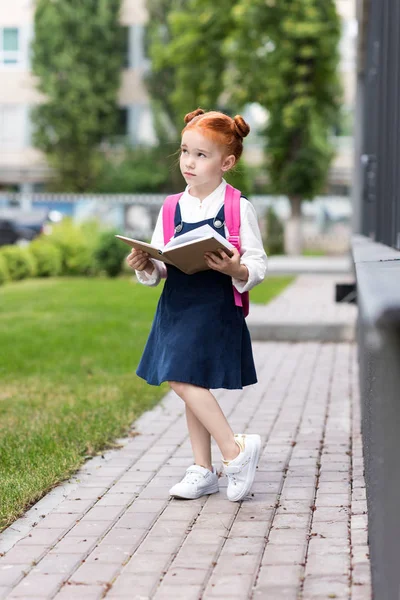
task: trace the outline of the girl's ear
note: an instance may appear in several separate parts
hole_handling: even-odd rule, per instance
[[[224,159],[221,167],[222,171],[229,171],[234,165],[236,161],[236,159],[234,155],[230,155]]]

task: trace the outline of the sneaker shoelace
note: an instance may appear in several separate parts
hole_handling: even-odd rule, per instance
[[[188,470],[181,483],[196,484],[200,481],[200,477],[198,472],[190,470]]]

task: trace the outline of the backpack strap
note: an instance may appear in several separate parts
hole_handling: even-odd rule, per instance
[[[228,240],[240,253],[240,206],[241,192],[227,183],[224,203],[225,207],[225,221],[229,234]],[[234,297],[236,306],[241,306],[245,317],[249,314],[249,293],[247,292],[241,293],[233,286]]]
[[[163,217],[163,224],[164,244],[168,243],[174,235],[174,219],[175,215],[176,207],[180,199],[184,192],[177,194],[168,196],[164,201],[162,219]]]

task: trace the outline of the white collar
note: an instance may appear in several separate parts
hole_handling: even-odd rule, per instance
[[[211,202],[218,197],[220,197],[225,191],[227,183],[225,179],[222,179],[221,183],[207,196],[200,202],[204,203],[207,202],[208,204],[211,200]],[[187,185],[184,192],[186,196],[192,199],[200,201],[199,197],[194,196],[189,193],[190,186],[188,185]]]

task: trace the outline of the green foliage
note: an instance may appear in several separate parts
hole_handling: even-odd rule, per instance
[[[99,149],[100,142],[115,131],[117,111],[117,96],[123,64],[124,31],[119,22],[120,0],[38,0],[35,13],[35,36],[33,44],[32,70],[38,79],[38,88],[46,98],[46,102],[36,107],[33,113],[35,128],[34,141],[36,146],[46,153],[49,162],[56,172],[56,179],[52,185],[53,189],[65,191],[84,191],[89,189],[101,170],[102,161]]]
[[[101,235],[94,253],[94,256],[99,266],[100,270],[104,270],[109,277],[117,277],[123,270],[123,262],[129,252],[126,245],[115,237],[116,231],[104,231]]]
[[[62,261],[62,275],[90,275],[94,273],[95,269],[93,255],[94,241],[90,236],[86,235],[83,229],[75,224],[69,219],[65,219],[53,227],[53,231],[48,237],[48,242],[53,244],[60,250]]]
[[[171,150],[164,147],[148,148],[127,148],[124,153],[123,157],[118,159],[105,159],[103,165],[101,174],[93,185],[92,191],[99,193],[125,193],[125,194],[138,192],[149,193],[155,193],[165,190],[168,186],[167,184],[171,178],[172,163],[169,167],[166,161],[167,154]]]
[[[272,206],[269,206],[266,215],[265,248],[267,255],[284,254],[284,227],[280,220],[277,216]]]
[[[269,110],[269,120],[265,131],[268,170],[273,191],[277,193],[311,199],[323,188],[333,154],[329,139],[331,133],[338,120],[341,92],[337,73],[340,24],[334,0],[239,0],[233,10],[236,26],[230,42],[231,56],[235,66],[236,97],[238,102],[256,101]]]
[[[32,242],[29,246],[29,251],[34,257],[37,266],[36,275],[40,277],[53,277],[61,274],[62,268],[62,255],[60,249],[47,240],[46,236],[41,236]]]
[[[34,257],[32,256],[27,248],[13,245],[2,246],[0,250],[0,254],[4,260],[11,279],[15,281],[34,276],[36,273],[36,265]]]
[[[0,254],[0,285],[1,285],[8,281],[10,277],[5,258]]]
[[[227,107],[227,97],[222,100],[221,94],[224,90],[224,78],[229,76],[229,64],[224,51],[225,41],[233,25],[232,0],[221,0],[217,3],[211,0],[148,0],[149,24],[147,33],[148,53],[152,63],[152,70],[148,79],[148,88],[154,100],[157,119],[156,121],[159,137],[177,139],[184,125],[183,116],[199,106],[207,110]]]
[[[244,161],[240,160],[234,168],[226,173],[224,177],[229,184],[236,188],[240,190],[244,196],[249,196],[253,191],[252,181],[250,175],[250,170]]]

